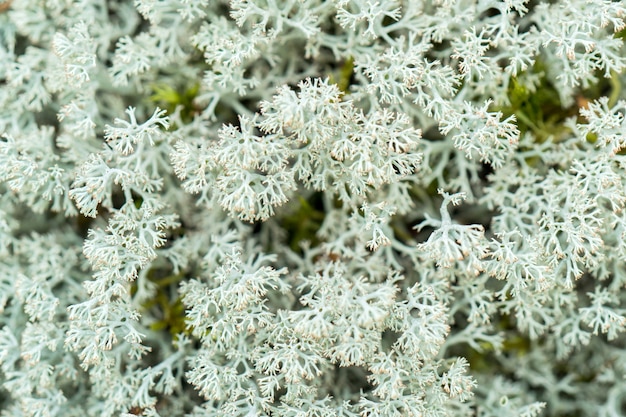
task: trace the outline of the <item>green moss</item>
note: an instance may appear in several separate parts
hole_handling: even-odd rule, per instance
[[[479,342],[480,350],[467,346],[467,352],[459,352],[467,358],[473,372],[488,374],[494,373],[505,374],[506,370],[497,362],[496,357],[500,356],[512,357],[510,356],[521,357],[525,356],[532,350],[532,342],[528,337],[520,333],[506,319],[501,321],[497,327],[505,336],[501,346],[499,348],[499,353],[496,353],[496,347],[487,342]]]
[[[567,118],[577,114],[578,109],[574,107],[564,108],[560,100],[556,87],[543,75],[540,79],[539,84],[534,91],[526,86],[519,80],[527,74],[521,74],[520,77],[512,77],[507,90],[510,105],[494,109],[502,112],[505,117],[515,115],[521,136],[531,131],[536,136],[536,141],[542,143],[550,137],[558,139],[564,132],[564,123]],[[544,74],[544,66],[539,60],[530,71],[533,74]]]
[[[185,316],[185,308],[181,298],[178,294],[178,285],[183,279],[185,275],[181,272],[174,274],[166,274],[163,270],[152,269],[147,272],[147,279],[156,285],[157,290],[154,296],[140,305],[142,312],[149,312],[156,320],[150,325],[150,329],[154,331],[167,331],[175,341],[179,333],[189,334],[190,332],[187,326]],[[131,288],[131,294],[135,293],[137,288],[135,283]]]
[[[572,106],[564,107],[560,100],[558,90],[544,75],[541,76],[539,84],[534,91],[524,86],[521,77],[545,73],[545,65],[539,60],[531,70],[530,74],[524,73],[512,78],[507,91],[510,104],[506,106],[497,107],[493,110],[501,111],[505,117],[515,115],[521,136],[531,131],[537,143],[542,143],[550,138],[556,142],[572,133],[565,123],[567,119],[574,117],[580,117],[580,109],[587,106],[589,102],[604,96],[609,96],[609,107],[613,106],[619,98],[621,93],[620,75],[612,71],[610,78],[598,77],[599,82],[577,93],[575,102]],[[596,140],[595,135],[591,134],[586,139],[592,143]],[[620,32],[619,36],[626,36],[626,34]]]
[[[336,84],[340,91],[345,94],[349,93],[349,90],[354,70],[354,61],[353,57],[349,57],[339,68],[337,72],[329,74],[329,82],[332,84]]]
[[[616,73],[615,71],[611,71],[611,76],[609,80],[610,86],[611,91],[610,92],[608,104],[609,107],[613,107],[617,102],[621,94],[621,87],[620,74]]]
[[[168,84],[160,83],[162,84],[152,84],[151,89],[152,93],[148,98],[149,101],[166,110],[170,114],[174,113],[180,105],[182,108],[180,114],[183,122],[188,123],[192,121],[194,116],[199,110],[194,103],[194,101],[198,94],[200,85],[196,83],[190,86],[179,88],[175,88]]]

